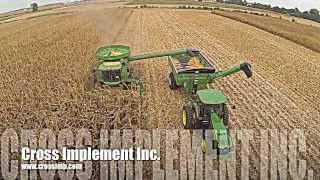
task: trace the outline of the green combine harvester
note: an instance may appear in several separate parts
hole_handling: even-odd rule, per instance
[[[129,63],[135,61],[153,58],[178,55],[187,53],[185,49],[181,49],[173,51],[162,52],[158,53],[153,53],[142,55],[134,56],[130,56],[130,49],[128,46],[118,45],[110,45],[112,46],[107,46],[99,48],[96,53],[96,58],[98,62],[98,66],[94,69],[91,77],[89,81],[89,89],[94,88],[97,84],[101,86],[121,86],[125,89],[131,88],[134,89],[138,89],[142,96],[144,92],[143,84],[142,80],[134,76],[129,67]]]
[[[168,57],[168,61],[170,65],[171,69],[168,79],[170,88],[173,89],[183,88],[189,98],[189,102],[184,105],[182,113],[182,123],[185,129],[213,129],[214,140],[212,144],[213,148],[216,149],[219,156],[224,156],[228,155],[231,149],[232,143],[229,132],[228,124],[229,116],[227,103],[227,99],[224,94],[220,91],[210,88],[210,84],[215,80],[225,77],[238,72],[243,71],[249,79],[252,76],[251,65],[245,62],[239,65],[223,71],[217,71],[214,65],[199,50],[193,49],[178,49],[173,51],[169,51],[145,54],[136,56],[130,56],[130,49],[128,46],[116,45],[100,47],[96,53],[96,57],[99,63],[97,67],[93,70],[93,84],[97,83],[104,86],[138,87],[141,95],[143,95],[143,84],[141,80],[133,75],[129,68],[129,62],[160,57]],[[203,152],[208,147],[205,139],[202,144]]]

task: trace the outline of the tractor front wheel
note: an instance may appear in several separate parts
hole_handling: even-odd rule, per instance
[[[183,107],[182,118],[182,123],[185,129],[193,129],[194,120],[193,115],[193,111],[191,106],[187,105]]]
[[[169,85],[170,89],[174,89],[173,90],[178,88],[178,86],[174,77],[173,73],[171,72],[169,75]]]

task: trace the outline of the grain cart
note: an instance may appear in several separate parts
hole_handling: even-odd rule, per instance
[[[172,89],[177,89],[181,87],[185,90],[186,93],[191,94],[196,94],[197,90],[208,89],[208,85],[213,82],[213,81],[241,71],[243,71],[248,77],[252,76],[251,68],[250,64],[245,62],[239,65],[223,71],[217,71],[215,66],[198,50],[194,49],[187,49],[187,53],[183,54],[176,55],[168,57],[169,63],[171,69],[171,73],[169,75],[169,87]]]
[[[99,48],[96,52],[96,57],[98,64],[93,70],[91,77],[87,86],[88,90],[94,88],[96,84],[110,86],[121,86],[125,88],[132,87],[137,87],[139,90],[141,95],[143,95],[143,85],[142,81],[138,78],[134,76],[129,66],[129,63],[135,61],[153,58],[168,56],[172,56],[179,55],[188,53],[186,49],[178,49],[173,51],[169,51],[153,53],[146,54],[134,56],[130,56],[130,49],[128,46],[118,45],[110,45],[112,46],[107,46]]]
[[[169,75],[169,85],[171,89],[177,89],[182,87],[189,96],[189,102],[183,107],[182,118],[182,123],[185,129],[212,129],[214,141],[212,143],[212,148],[217,149],[217,154],[221,157],[226,156],[230,151],[232,143],[229,132],[228,125],[229,114],[227,104],[227,99],[223,93],[214,89],[210,89],[209,84],[216,80],[238,72],[243,71],[249,79],[252,75],[251,67],[249,63],[243,63],[238,66],[233,67],[223,71],[217,71],[215,67],[200,51],[193,49],[188,49],[186,54],[182,54],[169,57],[168,58],[171,69],[171,73]],[[207,146],[207,143],[204,139],[201,146],[205,152]]]

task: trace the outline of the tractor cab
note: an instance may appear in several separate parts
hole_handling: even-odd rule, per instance
[[[217,125],[224,129],[228,126],[228,117],[229,119],[228,109],[226,103],[227,103],[227,99],[222,92],[214,89],[206,89],[197,91],[196,96],[196,100],[191,103],[184,106],[183,111],[183,124],[186,129],[212,129]]]
[[[210,89],[203,90],[197,91],[197,97],[199,100],[199,107],[198,105],[199,110],[198,119],[196,124],[196,128],[203,129],[213,129],[213,139],[212,143],[209,143],[212,147],[210,148],[217,149],[218,154],[221,158],[225,157],[227,158],[230,151],[231,145],[231,139],[229,135],[228,126],[228,122],[229,116],[227,106],[227,100],[223,93],[217,90]],[[203,140],[201,144],[202,151],[206,151],[207,146],[208,146],[208,142],[205,137],[205,134],[203,134]]]
[[[211,89],[205,89],[197,91],[196,96],[196,100],[191,104],[184,106],[182,118],[184,127],[187,129],[194,129],[213,130],[213,140],[210,144],[213,149],[217,149],[218,155],[222,157],[230,152],[231,144],[231,140],[228,129],[228,122],[229,116],[227,106],[227,99],[222,92],[217,90]],[[204,132],[203,136],[203,140],[201,144],[202,150],[205,151],[208,145]]]

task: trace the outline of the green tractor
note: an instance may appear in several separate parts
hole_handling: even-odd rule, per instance
[[[182,116],[182,123],[185,129],[193,129],[212,130],[213,136],[212,148],[217,150],[217,154],[220,156],[226,156],[231,150],[232,142],[229,133],[228,120],[229,122],[229,113],[227,104],[227,100],[223,93],[217,90],[211,89],[206,89],[197,91],[195,98],[183,107]],[[202,149],[205,153],[207,146],[207,142],[205,136],[205,131],[203,131],[203,140],[201,146]]]
[[[205,55],[198,50],[192,49],[188,49],[186,54],[167,57],[171,68],[171,72],[169,75],[169,85],[171,89],[183,88],[189,96],[189,102],[183,107],[182,116],[182,123],[185,129],[193,129],[212,130],[214,139],[212,143],[212,148],[217,149],[217,153],[221,158],[228,156],[231,149],[232,143],[229,132],[228,122],[229,118],[229,113],[227,103],[227,99],[222,92],[209,87],[213,81],[230,75],[242,71],[245,73],[248,78],[252,77],[251,64],[244,62],[237,66],[235,66],[223,71],[217,71],[214,65],[208,59]],[[207,143],[205,139],[205,134],[203,134],[202,150],[205,151],[207,147]]]

